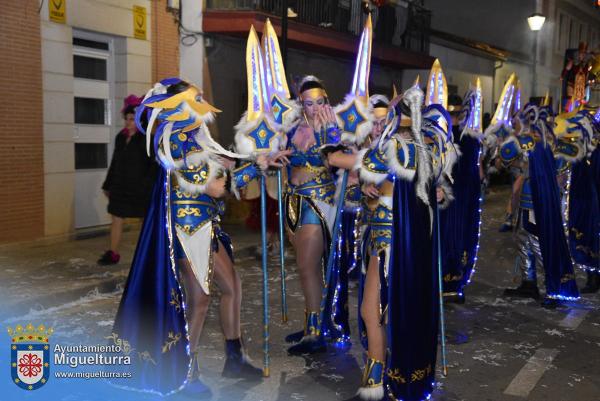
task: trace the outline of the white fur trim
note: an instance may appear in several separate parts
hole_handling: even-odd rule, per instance
[[[355,171],[360,170],[363,164],[363,160],[369,149],[362,149],[356,153],[356,160],[354,166],[352,167],[352,171]]]
[[[383,399],[384,395],[383,382],[381,385],[374,387],[360,387],[357,392],[357,396],[359,396],[362,400],[369,401],[377,401]]]
[[[388,97],[384,95],[380,94],[375,94],[369,97],[369,101],[372,106],[380,102],[389,105],[390,101]]]
[[[234,142],[237,151],[253,159],[255,159],[258,153],[255,146],[254,141],[248,138],[248,134],[258,127],[263,119],[264,119],[269,126],[276,132],[277,136],[273,140],[272,146],[268,153],[278,152],[284,144],[284,140],[283,135],[279,134],[276,130],[278,127],[275,123],[270,115],[262,113],[258,118],[249,121],[247,118],[247,112],[245,112],[238,123],[234,128],[235,132]]]
[[[520,144],[516,136],[511,135],[501,143],[499,147],[501,148],[505,145],[511,142],[512,142],[515,144],[518,151],[518,155],[521,155],[523,152]],[[502,160],[502,158],[501,151],[499,155]]]
[[[446,209],[454,199],[453,190],[451,186],[446,177],[443,174],[438,181],[437,186],[443,190],[444,194],[444,200],[440,203],[438,205],[441,210]]]
[[[336,117],[337,123],[340,128],[343,127],[343,122],[338,114],[349,107],[354,103],[357,110],[366,120],[359,125],[355,134],[350,133],[342,130],[342,134],[341,138],[342,142],[346,142],[355,143],[359,145],[362,144],[372,131],[373,119],[372,107],[370,103],[366,105],[353,94],[347,94],[342,103],[334,107],[334,112]]]
[[[241,154],[229,151],[225,149],[217,142],[213,139],[208,128],[206,124],[202,124],[197,131],[194,136],[195,141],[205,150],[211,153],[224,156],[231,158],[237,158],[241,159],[248,158],[249,155],[245,154]]]
[[[282,132],[289,132],[292,128],[298,124],[302,115],[302,107],[300,103],[294,100],[290,100],[284,104],[291,108],[284,114],[283,119],[281,126]]]
[[[152,155],[151,154],[150,149],[151,144],[149,143],[151,142],[152,130],[158,115],[162,110],[161,108],[156,108],[152,110],[151,114],[146,131],[146,148],[148,156]]]
[[[460,136],[461,140],[464,135],[471,137],[480,141],[482,140],[484,136],[483,132],[476,130],[471,129],[473,128],[466,127],[462,132]]]
[[[408,169],[407,167],[409,160],[409,151],[405,140],[397,135],[394,135],[391,140],[386,143],[385,148],[386,161],[388,162],[388,166],[391,172],[398,177],[406,181],[413,181],[417,170]],[[398,155],[398,146],[402,149],[405,155],[405,159],[404,164],[401,164]]]

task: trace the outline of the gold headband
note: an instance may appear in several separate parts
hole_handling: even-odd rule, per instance
[[[462,110],[462,106],[458,105],[449,105],[448,108],[448,112],[452,113],[453,112],[460,112]]]
[[[387,108],[385,107],[375,107],[373,110],[374,117],[377,119],[379,119],[387,117]]]
[[[301,98],[304,102],[307,98],[317,99],[319,97],[327,97],[327,95],[324,89],[322,88],[314,87],[316,88],[311,88],[306,90],[301,93]]]
[[[401,114],[400,127],[411,127],[412,125],[412,119],[409,117]]]

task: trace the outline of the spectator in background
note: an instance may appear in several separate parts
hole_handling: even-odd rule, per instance
[[[111,216],[110,247],[98,260],[99,265],[109,265],[118,263],[120,259],[119,246],[122,234],[124,218],[130,217],[143,218],[145,214],[157,170],[153,157],[148,156],[146,150],[146,136],[139,132],[135,124],[135,109],[141,103],[141,99],[134,95],[129,95],[124,101],[124,105],[121,112],[125,122],[125,126],[116,137],[114,150],[109,170],[102,188],[109,200],[108,207],[108,212]]]

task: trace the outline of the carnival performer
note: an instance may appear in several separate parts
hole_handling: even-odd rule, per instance
[[[363,304],[363,300],[370,249],[372,242],[370,238],[372,234],[370,223],[373,219],[373,214],[378,206],[379,190],[375,184],[363,180],[361,186],[363,217],[360,237],[362,245],[361,248],[360,270],[358,292],[358,302],[359,306]],[[388,116],[388,110],[390,102],[388,98],[383,95],[376,94],[370,97],[370,102],[373,108],[373,126],[371,132],[360,148],[373,150],[379,143],[379,139],[385,128],[387,122],[392,120]],[[368,345],[367,328],[359,310],[358,317],[358,325],[360,341],[366,352],[368,349]],[[388,244],[384,238],[389,235],[391,239],[391,229],[384,224],[377,230],[382,239],[379,246],[379,250],[384,251],[388,251]]]
[[[476,85],[467,92],[461,105],[450,105],[449,109],[452,120],[452,128],[453,140],[460,150],[460,156],[452,172],[453,181],[452,188],[455,200],[445,209],[440,212],[442,234],[442,255],[444,299],[452,302],[465,303],[464,287],[469,283],[475,267],[479,245],[480,224],[481,212],[481,184],[479,164],[480,160],[482,131],[481,112],[481,84],[478,78]]]
[[[436,201],[432,154],[425,142],[421,124],[421,109],[423,102],[423,92],[416,86],[392,101],[390,107],[393,113],[385,131],[373,146],[351,155],[340,151],[329,154],[328,164],[341,168],[358,169],[365,195],[375,199],[368,213],[367,250],[365,254],[366,277],[360,311],[367,332],[368,357],[358,395],[365,400],[382,400],[386,393],[392,399],[419,400],[426,398],[433,390],[437,350],[438,312],[437,294],[438,282],[434,267],[433,228],[433,206]],[[438,201],[444,201],[444,192],[440,190]]]
[[[184,390],[197,396],[210,394],[210,390],[200,381],[198,366],[198,344],[209,303],[212,282],[220,288],[220,314],[225,343],[226,359],[223,376],[259,379],[262,372],[250,364],[243,346],[240,327],[241,281],[234,268],[231,241],[219,224],[224,205],[221,199],[227,192],[236,193],[270,165],[278,166],[277,158],[262,157],[253,162],[245,162],[233,170],[231,161],[243,157],[224,149],[212,139],[206,125],[218,110],[206,102],[198,88],[178,78],[170,78],[161,81],[149,90],[136,113],[138,128],[147,135],[147,149],[151,147],[150,134],[154,134],[154,149],[162,168],[143,227],[110,339],[131,354],[135,373],[126,386],[147,392],[164,395]],[[142,124],[143,117],[147,117],[147,127]]]
[[[598,196],[598,202],[600,205],[600,127],[600,106],[593,114],[589,114],[592,119],[592,125],[593,131],[592,144],[594,149],[590,157],[590,161],[592,170],[592,182],[596,189],[596,192]],[[581,292],[590,293],[598,292],[600,288],[600,263],[597,267],[595,272],[590,269],[587,272],[587,283]]]
[[[371,112],[368,100],[368,85],[372,40],[372,22],[369,14],[360,38],[351,89],[342,102],[333,109],[330,105],[323,85],[319,79],[313,76],[307,76],[299,83],[299,95],[302,106],[303,119],[287,134],[287,146],[292,152],[288,169],[288,185],[285,204],[287,225],[296,251],[297,264],[305,300],[306,316],[302,340],[288,349],[289,354],[301,354],[311,352],[324,352],[326,348],[323,330],[332,331],[332,338],[338,340],[340,331],[335,319],[335,311],[339,309],[339,302],[343,301],[336,292],[337,285],[332,280],[332,276],[337,279],[334,270],[337,246],[331,247],[331,240],[338,241],[337,235],[343,226],[342,219],[349,170],[341,172],[342,182],[336,192],[334,177],[325,157],[331,153],[350,144],[361,144],[369,134],[372,126]],[[287,336],[286,341],[298,340],[298,332]]]
[[[573,300],[579,297],[569,250],[564,230],[560,194],[557,181],[556,163],[549,143],[553,137],[539,125],[539,108],[532,104],[528,104],[514,116],[512,123],[514,129],[508,137],[500,146],[499,153],[500,159],[505,167],[519,169],[517,179],[522,182],[516,232],[518,255],[518,266],[521,272],[522,281],[519,287],[505,290],[505,295],[539,298],[536,268],[544,269],[545,274],[546,294],[541,306],[548,308],[555,308],[564,300]],[[501,102],[499,108],[506,107]]]
[[[301,285],[305,300],[305,326],[299,343],[292,346],[287,350],[291,354],[298,354],[326,351],[326,344],[321,335],[320,306],[324,282],[324,273],[335,214],[334,200],[335,190],[334,176],[321,155],[320,149],[323,145],[340,142],[340,136],[333,110],[328,101],[324,86],[319,79],[313,76],[307,76],[300,82],[299,93],[303,118],[287,134],[287,149],[292,151],[288,168],[288,183],[285,198],[286,222],[291,242],[295,249],[297,266]],[[296,333],[288,337],[288,341],[298,340]]]
[[[593,116],[586,109],[576,112],[559,114],[554,120],[556,126],[554,130],[556,136],[555,157],[566,164],[568,169],[567,198],[565,202],[567,209],[565,213],[567,217],[568,239],[572,258],[575,265],[585,271],[587,275],[587,285],[580,291],[584,293],[595,292],[598,286],[597,282],[599,261],[600,206],[599,202],[598,189],[594,183],[594,175],[592,157],[596,146],[593,142]],[[551,109],[547,106],[548,114],[552,116]]]

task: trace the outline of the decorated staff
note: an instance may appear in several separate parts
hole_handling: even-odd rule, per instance
[[[282,145],[282,137],[276,130],[276,126],[270,114],[270,106],[264,81],[265,75],[262,53],[259,40],[253,25],[250,30],[247,42],[246,55],[248,98],[247,110],[236,127],[235,141],[236,149],[255,158],[261,155],[274,155],[279,151]],[[267,249],[266,226],[266,178],[263,171],[260,183],[261,205],[262,268],[263,272],[263,372],[264,377],[269,377],[269,325],[268,292]]]
[[[422,131],[425,143],[429,146],[432,153],[433,169],[435,180],[437,199],[435,210],[436,216],[435,220],[438,287],[438,297],[440,320],[440,328],[443,374],[447,373],[445,327],[442,279],[442,249],[441,232],[443,228],[440,219],[440,208],[447,208],[453,198],[452,185],[452,170],[458,156],[458,151],[452,140],[452,130],[451,118],[447,111],[447,100],[448,94],[446,80],[440,62],[436,58],[429,75],[425,97],[425,108],[423,112],[423,124]]]
[[[372,107],[369,101],[368,87],[369,81],[372,41],[372,23],[370,13],[366,21],[359,43],[352,85],[350,91],[342,103],[334,108],[336,119],[341,131],[341,140],[342,144],[362,143],[372,130]],[[331,281],[331,275],[335,258],[335,252],[341,225],[341,216],[346,196],[346,190],[348,179],[348,170],[344,168],[340,186],[336,190],[338,195],[332,237],[326,266],[325,283],[322,294],[320,310],[320,321],[324,323],[324,313]],[[340,149],[335,146],[325,146],[323,149],[325,153]]]
[[[273,119],[283,132],[287,132],[298,119],[300,116],[300,108],[297,103],[290,100],[290,92],[288,86],[277,35],[269,19],[265,22],[262,40],[262,47],[264,56],[266,92],[268,96],[268,100]],[[282,316],[282,322],[287,322],[286,280],[285,265],[285,257],[284,246],[285,242],[284,233],[284,217],[282,193],[282,173],[280,169],[277,169],[277,195],[278,209],[281,280]]]

